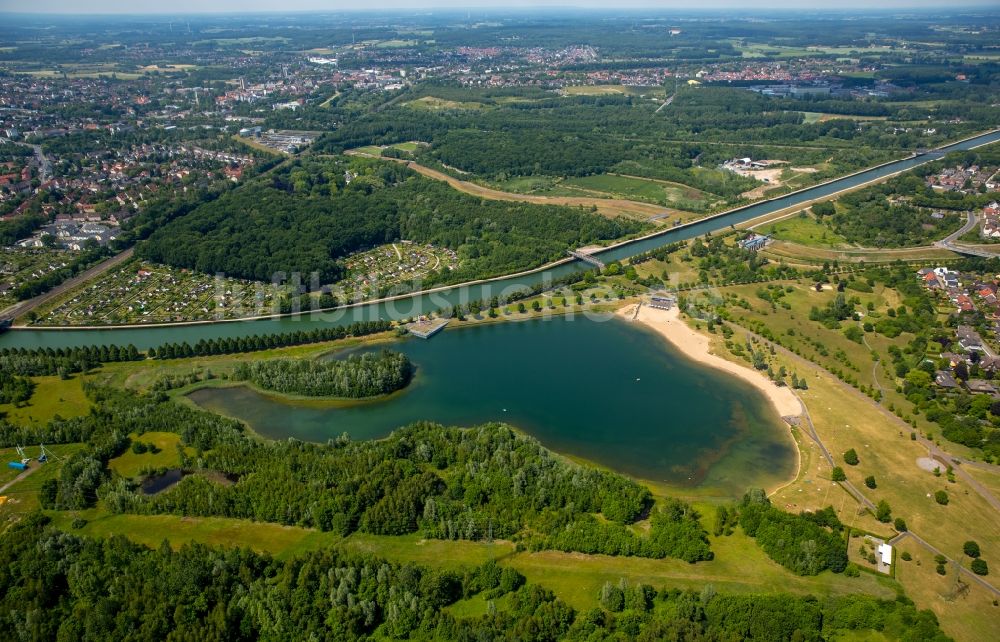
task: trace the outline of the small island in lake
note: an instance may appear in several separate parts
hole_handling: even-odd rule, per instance
[[[324,361],[285,359],[267,360],[239,363],[231,374],[233,380],[250,382],[263,389],[285,394],[313,397],[367,398],[392,393],[408,386],[414,369],[407,355],[397,352],[385,350],[379,352],[353,355],[341,360]]]

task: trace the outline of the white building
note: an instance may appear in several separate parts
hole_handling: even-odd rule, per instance
[[[880,557],[881,564],[885,565],[886,567],[891,566],[893,554],[893,547],[889,544],[883,543],[878,545],[877,550]]]

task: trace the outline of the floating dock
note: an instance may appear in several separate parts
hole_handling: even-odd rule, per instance
[[[423,339],[428,339],[443,329],[449,323],[450,319],[422,319],[408,324],[407,323],[406,328],[409,333]]]

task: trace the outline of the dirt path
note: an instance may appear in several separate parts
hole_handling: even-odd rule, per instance
[[[0,494],[3,494],[9,488],[25,478],[30,475],[38,469],[37,467],[30,467],[21,473],[13,479],[2,486],[0,486]]]
[[[628,200],[591,197],[563,197],[520,194],[498,190],[467,181],[461,180],[439,171],[419,164],[415,162],[398,159],[386,159],[404,163],[412,170],[428,178],[444,182],[454,189],[470,195],[491,200],[522,202],[544,205],[595,207],[598,212],[606,216],[617,216],[624,215],[643,220],[647,220],[654,216],[665,214],[688,214],[681,211],[657,205]],[[348,152],[349,154],[372,157],[370,155],[356,152]]]
[[[54,288],[31,299],[13,304],[0,312],[0,318],[12,320],[25,315],[36,308],[87,281],[105,272],[131,258],[135,248],[130,248],[104,261],[65,281]]]
[[[911,538],[925,548],[936,555],[940,555],[952,563],[961,572],[997,596],[1000,596],[1000,590],[982,578],[963,566],[957,561],[949,557],[937,548],[913,532],[905,531],[892,538],[888,543],[895,546],[900,542],[908,538]]]
[[[630,214],[643,218],[648,218],[671,210],[662,206],[634,201],[585,197],[564,197],[529,195],[506,192],[486,187],[467,181],[460,180],[438,171],[410,161],[407,166],[424,176],[448,183],[452,188],[474,196],[495,200],[529,202],[534,204],[594,207],[602,214],[614,216],[625,214]]]

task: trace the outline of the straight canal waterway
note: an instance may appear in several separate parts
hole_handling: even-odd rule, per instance
[[[407,354],[418,368],[413,383],[403,392],[382,400],[350,405],[298,403],[267,396],[247,387],[203,388],[188,396],[203,408],[241,419],[265,437],[324,441],[346,432],[356,439],[383,437],[397,427],[424,420],[465,427],[491,421],[504,421],[526,431],[557,452],[582,458],[644,480],[690,489],[693,493],[736,496],[750,486],[768,486],[794,475],[797,455],[786,426],[759,391],[734,377],[690,361],[660,337],[625,320],[552,319],[484,325],[443,332],[431,340],[407,339],[390,346]]]
[[[0,347],[65,347],[106,344],[133,345],[142,350],[172,342],[195,344],[202,339],[235,337],[305,330],[326,325],[340,325],[378,319],[403,319],[462,303],[508,294],[593,267],[581,260],[572,260],[546,269],[516,276],[496,278],[481,284],[453,287],[441,292],[406,295],[395,301],[362,304],[328,313],[309,313],[298,316],[184,325],[96,329],[14,329],[0,335]],[[689,239],[834,194],[920,165],[940,157],[945,152],[966,150],[1000,141],[1000,129],[944,146],[928,154],[902,159],[790,194],[739,208],[593,253],[606,262],[620,260],[675,242]]]

